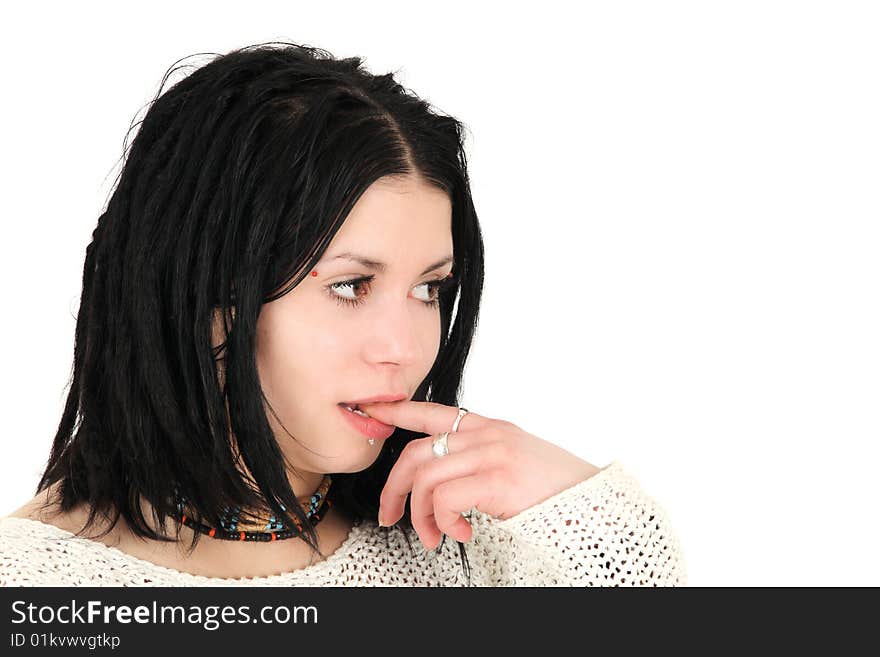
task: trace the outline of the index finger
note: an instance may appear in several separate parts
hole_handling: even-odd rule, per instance
[[[460,408],[432,402],[425,402],[406,400],[401,400],[394,402],[388,402],[363,404],[359,407],[372,417],[384,423],[406,429],[431,435],[451,430]],[[487,424],[490,419],[468,411],[461,421],[457,430],[466,430],[471,431]]]

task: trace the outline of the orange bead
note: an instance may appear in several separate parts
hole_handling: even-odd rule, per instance
[[[311,274],[313,277],[318,275],[318,272],[316,271],[312,271]]]
[[[216,532],[215,528],[211,528],[209,534],[210,537],[214,537]]]
[[[240,540],[243,541],[245,540],[245,533],[246,532],[242,531],[240,533]]]

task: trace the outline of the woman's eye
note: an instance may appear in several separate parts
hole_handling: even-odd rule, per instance
[[[330,296],[341,305],[358,306],[363,303],[375,276],[369,276],[331,284],[326,286]],[[455,279],[451,277],[435,281],[430,281],[420,284],[416,288],[426,288],[427,298],[418,297],[427,307],[435,307],[439,305],[440,292],[444,287],[454,284]],[[366,289],[364,293],[359,292]]]
[[[440,281],[433,281],[420,284],[415,288],[422,288],[426,290],[427,294],[427,298],[421,300],[431,305],[436,305],[438,298],[437,293]]]
[[[335,283],[328,286],[331,297],[341,304],[354,305],[360,305],[363,301],[362,297],[358,294],[358,290],[366,287],[373,277],[368,277]]]

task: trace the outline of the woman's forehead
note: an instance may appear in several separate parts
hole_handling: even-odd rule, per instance
[[[389,251],[400,256],[399,248],[419,249],[421,244],[427,245],[433,252],[447,243],[450,253],[452,247],[451,228],[452,208],[450,200],[444,191],[432,186],[420,183],[387,183],[378,181],[367,189],[357,202],[330,244],[327,253],[332,259],[344,252],[356,252],[367,257],[374,256],[379,259],[379,249],[385,254]]]

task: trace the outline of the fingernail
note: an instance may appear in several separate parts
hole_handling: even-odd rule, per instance
[[[381,513],[378,516],[377,520],[380,527],[385,527],[390,526],[385,524],[384,525]]]

